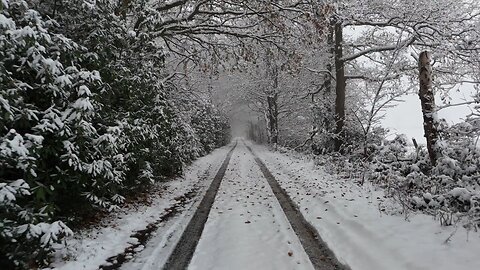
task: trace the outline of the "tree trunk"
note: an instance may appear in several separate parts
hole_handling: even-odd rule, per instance
[[[278,95],[279,94],[275,93],[272,95],[267,96],[267,103],[268,107],[267,116],[267,122],[269,134],[269,143],[274,145],[278,143],[278,108],[277,101]]]
[[[340,151],[345,137],[344,132],[345,108],[345,101],[346,83],[345,78],[344,63],[341,59],[343,56],[343,27],[341,22],[336,22],[334,27],[335,33],[335,46],[334,50],[335,54],[335,63],[336,85],[335,115],[336,126],[335,133],[335,151]]]
[[[278,130],[278,94],[277,90],[278,86],[278,68],[275,62],[274,58],[274,54],[271,50],[267,50],[266,56],[267,72],[267,78],[271,79],[267,96],[267,108],[266,117],[268,133],[268,141],[270,144],[277,145],[279,133]]]
[[[332,93],[333,68],[333,64],[335,52],[334,33],[334,28],[332,24],[328,28],[327,44],[328,48],[328,58],[326,66],[328,73],[326,73],[324,78],[325,82],[325,97],[329,103],[326,104],[328,113],[331,114],[333,110],[332,111],[333,106],[330,102]],[[331,121],[330,116],[332,115],[326,115],[325,118],[326,129],[330,130]]]
[[[256,127],[254,123],[250,120],[249,122],[248,137],[249,140],[257,142],[255,141],[258,141],[255,139],[257,139],[255,135],[255,131]]]
[[[330,24],[328,27],[327,41],[328,51],[328,58],[326,66],[327,73],[325,73],[324,78],[324,82],[325,90],[323,98],[323,103],[327,112],[323,116],[324,128],[326,132],[326,140],[323,146],[324,151],[331,152],[334,148],[334,142],[332,136],[330,135],[334,133],[335,126],[334,124],[335,122],[333,112],[334,107],[333,104],[333,95],[332,97],[333,89],[333,72],[334,74],[333,65],[335,52],[334,33],[334,25]]]
[[[424,124],[424,135],[426,139],[427,143],[427,148],[432,165],[435,165],[437,157],[436,148],[436,142],[438,138],[438,134],[437,129],[435,122],[435,106],[434,95],[432,85],[432,68],[430,63],[431,59],[431,53],[426,51],[425,51],[420,54],[419,59],[419,72],[420,88],[419,95],[421,102]]]

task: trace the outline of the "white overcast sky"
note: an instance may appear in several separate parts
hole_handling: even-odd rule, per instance
[[[394,137],[394,134],[406,134],[410,139],[413,137],[420,143],[425,143],[425,139],[423,136],[423,122],[420,101],[418,95],[411,94],[403,98],[404,102],[398,104],[396,107],[388,109],[385,113],[385,117],[382,122],[382,126],[389,128],[392,134],[390,138]],[[463,120],[467,115],[471,113],[471,108],[465,105],[463,106],[457,106],[443,109],[439,111],[439,117],[445,119],[450,124],[457,123]],[[474,91],[472,87],[465,86],[461,88],[460,92],[455,91],[449,95],[452,97],[451,104],[455,104],[465,102],[465,100],[472,100],[471,96]],[[437,105],[443,105],[438,102],[441,98],[437,97]]]

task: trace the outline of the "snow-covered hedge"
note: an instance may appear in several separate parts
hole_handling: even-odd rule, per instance
[[[149,184],[180,172],[185,164],[225,143],[228,127],[226,120],[206,101],[191,102],[192,112],[180,111],[169,98],[176,86],[161,83],[165,72],[163,53],[156,48],[148,36],[138,37],[126,29],[125,22],[119,19],[105,2],[105,6],[97,9],[84,1],[67,1],[59,4],[54,21],[48,5],[51,1],[1,0],[0,11],[0,269],[26,268],[47,264],[48,255],[55,245],[62,242],[64,237],[73,233],[69,225],[81,223],[83,217],[99,211],[112,211],[124,202],[126,196],[131,196],[141,189],[146,189]]]
[[[372,181],[385,187],[390,195],[403,205],[405,210],[422,210],[438,217],[442,225],[450,225],[458,221],[462,224],[477,229],[480,225],[480,149],[479,145],[480,127],[478,119],[471,118],[465,122],[444,129],[441,134],[442,138],[437,147],[440,154],[436,164],[432,167],[425,149],[421,148],[415,151],[412,147],[408,147],[406,137],[400,136],[381,147],[373,163],[370,177]]]
[[[53,244],[60,241],[63,236],[71,234],[71,230],[60,221],[54,221],[52,218],[60,205],[53,204],[58,192],[57,188],[78,180],[77,186],[88,185],[96,191],[98,186],[92,183],[92,175],[100,181],[122,181],[117,178],[122,176],[111,169],[109,156],[102,158],[93,149],[99,136],[92,123],[97,105],[94,100],[92,90],[97,88],[100,83],[99,73],[84,68],[73,59],[82,54],[82,48],[64,36],[50,33],[48,29],[49,21],[44,21],[38,12],[30,9],[25,2],[17,1],[3,2],[3,9],[0,15],[0,101],[0,161],[1,165],[0,202],[0,233],[1,253],[5,254],[17,264],[26,263],[33,259],[42,260]]]

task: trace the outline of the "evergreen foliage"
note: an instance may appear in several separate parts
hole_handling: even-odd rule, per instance
[[[100,1],[94,6],[87,1],[38,1],[2,0],[0,11],[0,252],[0,267],[21,268],[47,264],[48,255],[56,243],[61,243],[64,237],[73,234],[68,226],[78,224],[86,217],[98,211],[112,211],[124,202],[125,198],[157,181],[180,173],[184,165],[226,143],[229,122],[207,101],[191,100],[189,112],[180,110],[170,98],[176,87],[161,80],[166,76],[164,51],[155,46],[154,39],[145,34],[138,35],[127,28],[124,20],[115,14],[114,5],[109,1]]]

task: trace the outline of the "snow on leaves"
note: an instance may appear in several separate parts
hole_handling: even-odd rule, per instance
[[[464,226],[478,229],[480,225],[480,193],[478,189],[478,180],[480,176],[480,150],[476,145],[476,132],[469,131],[467,136],[462,132],[465,122],[442,130],[443,142],[439,150],[441,155],[433,168],[428,159],[425,149],[420,148],[413,152],[407,145],[404,137],[398,137],[392,141],[388,141],[382,146],[372,165],[372,171],[370,175],[370,179],[386,188],[389,195],[400,204],[404,206],[404,211],[411,210],[421,210],[439,217],[440,222],[444,225],[451,225],[455,220]],[[450,217],[446,222],[445,214]]]
[[[33,3],[19,0],[2,1],[0,12],[0,143],[0,220],[0,262],[4,255],[15,267],[26,268],[34,264],[41,266],[47,264],[47,258],[54,245],[73,233],[63,221],[81,222],[82,218],[98,211],[114,211],[125,201],[127,196],[135,197],[136,192],[165,177],[180,173],[184,165],[225,142],[225,136],[228,126],[208,102],[189,102],[187,112],[181,112],[169,98],[171,89],[159,82],[166,72],[162,53],[146,35],[133,35],[113,10],[114,6],[103,3],[107,13],[95,4],[85,9],[85,1],[71,2],[67,7],[59,9],[56,17],[48,13],[50,1],[43,1],[32,9]]]
[[[23,179],[19,179],[9,183],[0,183],[0,203],[6,204],[10,204],[14,202],[15,201],[17,197],[30,195],[29,186]]]
[[[1,117],[0,128],[0,162],[2,166],[0,189],[0,215],[3,221],[0,225],[0,237],[9,244],[1,247],[2,253],[9,257],[15,265],[21,265],[36,260],[40,264],[43,256],[37,249],[51,250],[53,244],[62,241],[63,237],[73,234],[63,222],[52,220],[58,210],[56,197],[57,192],[64,192],[68,182],[85,190],[85,196],[88,201],[87,190],[93,194],[100,193],[104,194],[112,185],[120,185],[125,174],[112,165],[113,156],[119,153],[105,151],[101,153],[95,150],[99,135],[94,120],[98,115],[100,108],[92,91],[98,91],[100,83],[100,73],[87,70],[80,65],[77,56],[82,54],[81,46],[59,34],[54,34],[48,29],[49,23],[43,21],[39,13],[28,8],[26,3],[21,1],[9,1],[9,7],[2,10],[0,20],[0,80],[2,84],[0,91]],[[94,196],[95,205],[109,209],[114,209],[114,204],[123,202],[120,196]],[[58,205],[62,208],[69,209],[67,205]],[[81,199],[81,191],[76,199]]]

